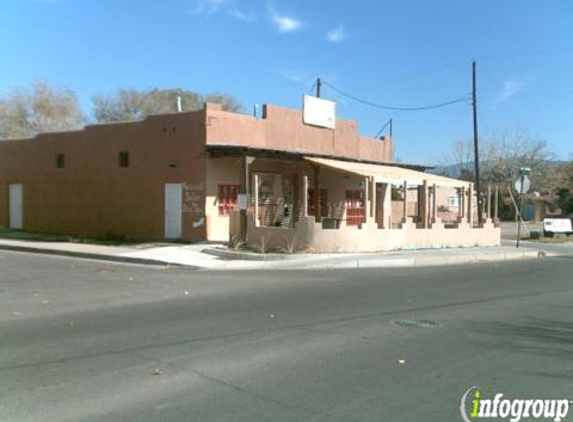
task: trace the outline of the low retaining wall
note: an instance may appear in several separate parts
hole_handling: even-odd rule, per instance
[[[248,244],[265,252],[272,250],[282,250],[289,253],[302,251],[318,253],[347,252],[372,252],[405,249],[486,246],[500,246],[500,227],[495,227],[489,218],[481,228],[473,228],[467,223],[458,223],[456,228],[445,228],[443,223],[433,223],[428,229],[418,228],[413,223],[403,223],[400,228],[392,229],[378,229],[377,224],[373,222],[363,224],[361,228],[353,227],[345,227],[338,229],[323,229],[321,223],[316,223],[313,217],[304,217],[299,220],[294,228],[266,227],[258,227],[253,224],[253,220],[249,217],[247,240]]]

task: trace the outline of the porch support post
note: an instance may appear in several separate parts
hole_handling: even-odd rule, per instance
[[[434,182],[432,189],[432,223],[436,223],[438,218],[437,209],[437,186]]]
[[[492,196],[491,187],[492,186],[488,185],[487,190],[487,219],[491,219],[491,196]]]
[[[371,194],[370,209],[370,218],[375,219],[376,217],[375,213],[376,211],[376,199],[377,201],[376,194],[377,194],[376,189],[376,181],[375,179],[372,175],[370,178],[370,184],[371,188],[370,190]]]
[[[499,219],[498,215],[498,211],[499,191],[499,185],[496,185],[495,187],[494,202],[494,222],[497,223]]]
[[[382,227],[385,229],[392,229],[392,185],[389,183],[382,185],[383,196],[381,206],[382,204]]]
[[[303,217],[308,217],[308,176],[304,174],[303,179],[303,194],[301,195],[303,202],[302,206],[303,212]]]
[[[363,178],[364,188],[364,195],[363,216],[363,223],[367,223],[368,222],[369,212],[369,207],[370,203],[369,198],[369,186],[370,182],[368,177]]]
[[[458,220],[459,222],[463,222],[465,218],[465,187],[463,186],[459,188],[458,211]]]
[[[407,180],[404,180],[403,185],[403,209],[402,222],[405,223],[407,222],[407,214],[408,216],[407,208],[408,204],[407,195],[408,191],[407,184]]]
[[[254,193],[254,224],[257,228],[259,225],[259,177],[256,173],[254,176],[254,187],[253,185]]]
[[[420,216],[421,221],[421,225],[424,229],[428,228],[428,181],[425,179],[421,186],[418,186],[418,208]]]
[[[321,221],[322,208],[321,205],[322,201],[321,194],[321,189],[320,176],[321,170],[320,166],[314,166],[314,178],[313,182],[314,198],[314,204],[315,222],[320,223]]]
[[[244,151],[241,155],[240,160],[239,191],[239,195],[246,195],[247,191],[247,175],[248,169],[247,156]],[[240,209],[239,214],[239,233],[240,241],[246,242],[247,238],[247,209]]]
[[[470,225],[471,228],[473,224],[473,195],[473,184],[470,183],[468,190],[467,199],[467,212],[468,216],[467,220]]]

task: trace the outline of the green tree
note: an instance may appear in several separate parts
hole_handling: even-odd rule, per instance
[[[43,82],[37,82],[29,89],[20,87],[13,90],[0,100],[0,138],[17,138],[35,136],[38,132],[72,130],[80,128],[85,122],[75,92],[66,88],[54,88]]]
[[[569,215],[573,213],[573,161],[569,161],[558,169],[559,174],[558,178],[559,180],[558,185],[555,189],[555,193],[557,197],[556,204],[561,208],[563,215]]]

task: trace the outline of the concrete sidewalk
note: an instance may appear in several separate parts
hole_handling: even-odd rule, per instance
[[[208,244],[179,245],[175,244],[144,244],[133,246],[111,246],[65,242],[45,242],[7,239],[0,239],[0,249],[27,252],[67,256],[83,258],[137,264],[158,265],[162,266],[175,265],[193,269],[221,270],[254,269],[305,269],[387,267],[406,267],[450,265],[482,262],[505,261],[519,259],[532,259],[543,255],[538,248],[530,247],[517,249],[512,246],[506,246],[483,248],[461,248],[408,250],[374,253],[352,254],[260,254],[230,251],[222,246],[215,246]]]

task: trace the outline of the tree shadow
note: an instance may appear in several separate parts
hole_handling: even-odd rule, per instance
[[[495,321],[481,322],[474,322],[472,330],[476,333],[495,338],[487,340],[479,342],[487,347],[505,350],[509,352],[548,356],[573,361],[573,322],[561,321],[532,317],[526,321],[513,323]]]

